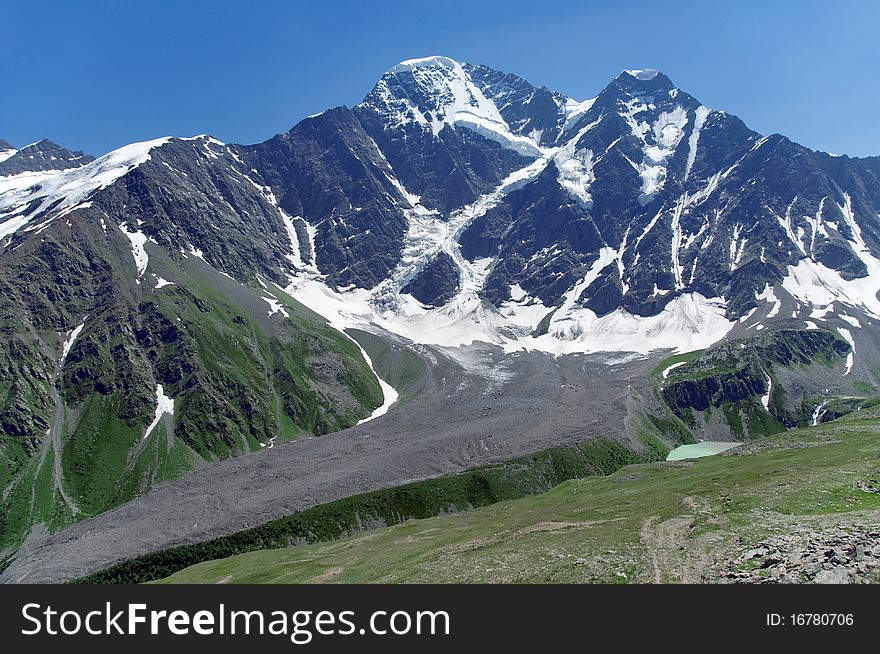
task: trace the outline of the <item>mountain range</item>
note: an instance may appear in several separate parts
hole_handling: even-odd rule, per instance
[[[402,62],[387,71],[360,105],[329,109],[260,144],[235,146],[206,135],[139,142],[96,158],[44,140],[18,150],[0,139],[0,480],[5,502],[0,518],[0,548],[11,554],[37,523],[51,533],[116,506],[214,461],[344,429],[386,414],[402,393],[375,366],[357,329],[465,361],[468,348],[491,348],[501,356],[601,354],[616,361],[698,353],[662,367],[660,396],[673,419],[696,434],[719,433],[714,418],[699,424],[692,414],[746,400],[781,428],[802,424],[821,408],[818,398],[836,384],[874,386],[880,373],[880,157],[855,158],[812,151],[780,135],[761,136],[732,114],[706,107],[657,70],[626,70],[592,99],[579,100],[484,66],[436,56]],[[825,368],[804,378],[772,368],[809,367],[820,359]],[[727,343],[750,344],[748,357]]]

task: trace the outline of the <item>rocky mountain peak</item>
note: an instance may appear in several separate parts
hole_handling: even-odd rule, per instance
[[[26,146],[20,150],[16,151],[0,162],[0,176],[12,175],[27,172],[58,170],[63,170],[80,167],[94,160],[93,156],[87,155],[82,151],[75,151],[67,149],[46,138]],[[4,149],[0,143],[0,152]]]
[[[473,81],[462,64],[448,57],[434,56],[408,60],[394,66],[385,74],[362,104],[383,115],[390,128],[415,123],[422,129],[429,130],[436,135],[447,125],[462,119],[500,124],[504,124],[503,118],[495,105]]]
[[[670,90],[676,88],[673,82],[667,75],[660,71],[655,69],[633,69],[622,71],[611,83],[631,89],[640,90],[648,92],[662,90]]]
[[[660,71],[649,69],[625,70],[612,80],[600,94],[599,98],[626,103],[634,99],[639,100],[646,104],[664,107],[677,104],[689,108],[700,105],[697,100],[676,86],[670,78]]]

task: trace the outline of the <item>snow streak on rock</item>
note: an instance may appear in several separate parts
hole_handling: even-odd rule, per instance
[[[156,388],[156,406],[155,415],[153,420],[148,427],[143,438],[146,439],[152,432],[158,424],[164,414],[174,415],[174,399],[165,395],[163,385],[158,384]]]

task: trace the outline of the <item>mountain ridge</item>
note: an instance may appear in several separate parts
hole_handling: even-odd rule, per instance
[[[594,99],[580,102],[481,65],[463,64],[445,56],[404,61],[390,68],[363,101],[351,109],[339,107],[301,121],[285,134],[253,146],[228,146],[237,152],[253,153],[256,173],[276,194],[293,222],[299,252],[312,250],[330,288],[382,289],[368,300],[378,311],[407,304],[402,288],[419,288],[426,307],[472,304],[467,298],[471,290],[500,310],[510,309],[511,287],[526,290],[528,306],[559,307],[564,295],[589,276],[596,292],[573,299],[600,318],[619,308],[634,316],[652,317],[687,292],[698,293],[706,320],[716,313],[704,300],[723,296],[727,320],[737,319],[754,306],[759,289],[746,264],[739,270],[743,252],[711,252],[712,259],[730,258],[728,276],[714,266],[701,273],[694,241],[707,231],[707,216],[722,209],[711,195],[727,194],[728,177],[744,166],[791,166],[790,159],[810,159],[809,151],[781,136],[760,137],[732,115],[706,108],[659,71],[623,71]],[[277,181],[280,173],[264,160],[270,144],[292,138],[345,154],[358,142],[367,163],[342,159],[320,184],[330,188],[347,174],[356,186],[369,177],[372,190],[366,195],[348,197],[354,187],[325,193],[317,189],[319,170],[305,171],[312,190],[296,189],[321,199],[310,208]],[[819,217],[822,240],[816,257],[845,276],[865,276],[867,267],[856,252],[848,219],[827,221],[848,227],[830,236]],[[812,176],[867,174],[872,193],[867,205],[877,204],[877,161],[816,155],[824,160],[804,162]],[[776,282],[797,259],[792,243],[803,253],[801,215],[788,219],[787,245],[777,242],[771,271],[757,274],[763,282]],[[536,246],[535,226],[555,214],[546,245],[561,237],[572,246],[549,261]],[[759,232],[772,231],[781,209],[764,202],[765,214],[752,217]],[[443,223],[454,224],[456,245],[426,233]],[[664,262],[651,231],[657,226],[673,250]],[[847,202],[837,183],[820,180],[839,209]],[[607,247],[616,251],[617,274],[607,263],[592,273]],[[516,204],[529,191],[545,205],[519,208]],[[725,238],[739,238],[743,225],[722,225]],[[415,267],[401,271],[409,252],[420,249]],[[866,233],[876,253],[877,226],[869,221]],[[289,149],[281,155],[308,162],[311,155]],[[501,234],[518,234],[526,244],[504,243]],[[505,337],[491,331],[478,336],[501,343]],[[512,331],[535,331],[537,325],[512,324]],[[789,211],[802,197],[786,192]],[[421,267],[429,265],[430,284],[419,278]],[[536,277],[548,273],[556,279],[536,285]],[[481,270],[476,260],[493,259],[489,270]],[[630,271],[627,259],[650,268]],[[537,95],[547,100],[538,110],[531,105]],[[830,205],[809,212],[841,213]],[[699,247],[708,247],[715,237],[710,231]],[[327,204],[335,192],[337,206],[347,201],[348,209]],[[509,273],[526,262],[525,274]],[[526,179],[503,180],[518,171]],[[547,117],[548,103],[556,109],[554,117]],[[641,229],[633,245],[626,238]],[[318,240],[307,240],[310,225]],[[500,110],[491,98],[504,99]],[[767,163],[767,156],[785,161]]]

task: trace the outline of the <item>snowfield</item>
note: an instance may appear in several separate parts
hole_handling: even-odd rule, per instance
[[[327,319],[338,329],[357,328],[369,331],[377,327],[422,344],[453,347],[484,343],[499,345],[507,352],[533,350],[555,355],[612,351],[625,351],[643,354],[662,349],[684,352],[707,347],[723,338],[735,324],[725,318],[725,302],[720,298],[708,299],[697,293],[686,294],[674,299],[657,316],[641,317],[620,309],[601,317],[588,309],[575,306],[574,298],[554,312],[548,333],[540,336],[532,336],[540,322],[554,309],[528,297],[507,302],[497,310],[473,296],[469,301],[459,304],[452,302],[438,309],[426,308],[409,295],[400,296],[401,304],[393,310],[376,307],[371,292],[360,288],[340,293],[313,279],[296,279],[286,288],[287,293]],[[588,287],[592,280],[586,279],[579,286]],[[576,288],[568,295],[575,298]]]

